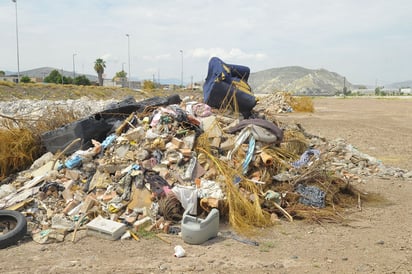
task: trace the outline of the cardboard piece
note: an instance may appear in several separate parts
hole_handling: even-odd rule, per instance
[[[46,175],[52,171],[52,168],[54,163],[55,162],[51,161],[49,162],[48,162],[44,165],[37,169],[31,172],[33,178],[34,177],[40,177]],[[54,170],[57,170],[57,165],[55,165]]]
[[[128,209],[132,210],[136,208],[142,208],[146,207],[149,208],[152,203],[152,195],[150,191],[145,188],[140,189],[136,188],[133,184],[132,189],[131,201],[127,206]]]

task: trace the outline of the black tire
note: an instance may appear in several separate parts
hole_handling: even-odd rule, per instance
[[[5,248],[11,245],[15,244],[26,235],[27,231],[27,221],[25,216],[21,213],[17,211],[7,210],[0,210],[0,229],[2,230],[7,227],[12,229],[4,234],[0,233],[0,249]]]

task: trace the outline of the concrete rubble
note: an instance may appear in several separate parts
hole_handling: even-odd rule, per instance
[[[265,103],[259,104],[254,108],[256,112],[261,112],[265,111],[268,115],[275,115],[279,113],[285,113],[292,112],[294,111],[291,105],[290,104],[290,95],[286,96],[285,92],[278,92],[269,95],[265,95],[260,98],[261,101],[265,101],[263,102]],[[269,108],[265,107],[267,106],[272,106]]]
[[[22,117],[27,116],[34,117],[38,116],[42,116],[47,108],[57,108],[72,109],[81,116],[86,116],[91,113],[95,113],[104,109],[107,104],[115,102],[115,100],[94,100],[92,104],[90,102],[90,98],[84,97],[74,100],[70,99],[66,100],[31,100],[27,99],[23,100],[5,101],[0,101],[0,107],[2,114],[6,115]]]
[[[394,176],[412,180],[412,172],[385,166],[377,159],[363,153],[341,139],[329,141],[307,133],[298,125],[279,125],[272,119],[256,116],[254,122],[234,130],[242,124],[242,117],[228,111],[222,113],[187,97],[179,104],[161,106],[130,115],[121,129],[111,131],[102,142],[93,139],[92,146],[64,156],[48,152],[34,162],[30,169],[18,173],[14,180],[0,186],[0,209],[18,210],[26,215],[33,240],[39,243],[62,242],[67,234],[83,228],[88,229],[88,235],[113,240],[128,238],[138,239],[137,232],[142,229],[163,233],[176,233],[184,210],[189,208],[192,215],[207,214],[213,208],[221,208],[221,203],[227,199],[225,176],[208,154],[212,154],[228,166],[239,170],[239,178],[232,178],[235,185],[244,177],[262,189],[262,200],[271,200],[280,205],[284,193],[276,190],[276,184],[292,181],[303,174],[315,163],[321,162],[324,169],[348,182],[362,182],[365,177],[375,176],[387,178]],[[281,168],[275,159],[264,151],[281,148],[287,137],[282,135],[288,131],[298,132],[304,137],[306,148],[284,160]],[[277,94],[276,104],[271,106],[276,112],[292,111]],[[199,140],[206,141],[210,152],[199,148]],[[270,213],[276,212],[281,219],[282,214],[271,209]],[[265,168],[271,176],[265,176]],[[239,191],[246,191],[239,186]],[[267,210],[263,204],[262,210]]]

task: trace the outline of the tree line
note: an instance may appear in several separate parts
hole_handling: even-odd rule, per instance
[[[86,85],[90,85],[93,83],[84,75],[80,75],[74,78],[65,76],[57,70],[52,70],[43,80],[43,82],[48,83],[63,84]],[[96,71],[98,78],[98,85],[103,86],[103,76],[106,65],[105,61],[101,58],[97,58],[94,64],[94,70]],[[127,81],[127,74],[122,68],[122,71],[117,72],[113,79],[114,81],[117,80]],[[20,78],[20,82],[25,83],[30,83],[32,79],[28,76],[23,76]],[[0,76],[5,76],[5,72],[0,70]]]
[[[91,85],[91,81],[84,75],[82,75],[78,76],[73,79],[72,77],[67,77],[63,75],[57,70],[53,70],[49,75],[44,78],[44,82],[46,83],[65,84],[86,85]],[[104,70],[106,66],[104,60],[100,58],[97,58],[94,64],[94,69],[96,72],[98,76],[98,83],[101,87],[103,84],[103,78]]]

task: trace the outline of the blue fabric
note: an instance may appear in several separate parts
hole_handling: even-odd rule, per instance
[[[82,158],[78,155],[76,155],[66,160],[64,165],[69,169],[73,169],[73,168],[81,166],[82,162]]]
[[[103,144],[101,144],[104,149],[105,149],[118,137],[114,134],[110,134],[112,135],[107,136],[105,140],[101,143]]]
[[[248,67],[240,65],[227,64],[217,57],[212,57],[209,62],[208,73],[203,88],[204,102],[210,106],[216,108],[225,108],[229,103],[233,109],[234,107],[234,102],[230,99],[234,98],[238,107],[239,112],[243,114],[247,119],[250,115],[250,112],[256,104],[256,99],[254,95],[250,93],[250,94],[240,90],[233,85],[233,81],[245,80],[246,84],[249,77],[250,71]],[[229,70],[228,72],[225,68],[225,65]]]
[[[320,151],[316,149],[308,149],[302,154],[299,160],[292,163],[292,166],[296,168],[303,167],[301,166],[307,165],[311,158],[313,156],[319,159]]]
[[[299,202],[306,205],[320,208],[324,208],[325,206],[325,197],[326,195],[324,191],[315,186],[306,186],[302,184],[299,184],[296,189],[296,192],[300,194],[302,196],[299,198]]]
[[[246,157],[242,165],[243,173],[244,174],[246,174],[248,170],[249,163],[250,163],[252,158],[254,154],[255,146],[255,139],[252,134],[252,136],[250,137],[248,150],[246,156]]]
[[[242,79],[247,82],[250,74],[250,70],[249,67],[244,66],[240,65],[227,64],[227,65],[230,69],[230,75],[233,79],[234,78]]]

